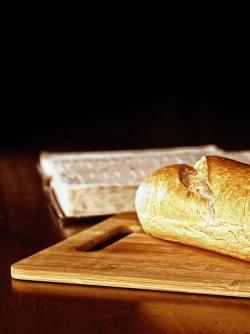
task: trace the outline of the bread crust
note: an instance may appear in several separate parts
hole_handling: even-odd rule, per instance
[[[250,201],[249,197],[250,189],[250,166],[233,160],[215,156],[203,156],[193,167],[183,164],[170,165],[157,170],[151,174],[145,179],[137,190],[135,202],[138,217],[145,232],[156,237],[214,251],[240,259],[250,261]]]

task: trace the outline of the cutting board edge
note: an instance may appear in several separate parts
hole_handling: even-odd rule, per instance
[[[15,268],[15,265],[11,265],[11,275],[13,279],[40,282],[72,284],[98,286],[102,287],[125,288],[132,289],[149,290],[179,293],[196,294],[214,295],[230,297],[250,298],[250,289],[247,291],[238,291],[232,286],[232,290],[213,286],[211,288],[203,286],[203,284],[195,283],[193,286],[184,282],[168,281],[154,280],[149,281],[142,278],[140,282],[130,277],[117,277],[107,276],[105,280],[102,276],[89,276],[83,277],[83,275],[59,273],[51,272],[39,271],[39,275],[34,271]]]

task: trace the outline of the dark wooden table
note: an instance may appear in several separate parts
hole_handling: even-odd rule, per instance
[[[1,153],[0,158],[0,333],[83,333],[87,334],[104,333],[138,333],[193,333],[234,333],[245,334],[250,333],[250,299],[188,294],[139,290],[34,282],[22,281],[11,279],[10,268],[12,264],[20,260],[67,238],[101,221],[104,217],[71,221],[64,221],[58,218],[48,203],[42,191],[42,183],[35,165],[38,155],[29,153]]]

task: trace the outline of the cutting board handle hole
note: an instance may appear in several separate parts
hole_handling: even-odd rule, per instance
[[[122,239],[131,233],[133,232],[128,232],[126,233],[122,233],[117,235],[113,237],[108,240],[107,240],[96,246],[86,251],[87,252],[93,252],[101,250],[109,246]]]
[[[121,226],[105,233],[97,236],[84,244],[74,249],[77,251],[93,252],[101,250],[120,240],[124,238],[128,235],[135,232],[139,232],[141,229],[139,226],[134,225],[130,226]]]

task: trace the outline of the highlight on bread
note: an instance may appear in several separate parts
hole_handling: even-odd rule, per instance
[[[137,191],[135,201],[137,215],[144,231],[148,234],[165,240],[177,242],[213,251],[250,262],[250,165],[217,156],[204,156],[192,167],[185,164],[178,164],[166,166],[157,170],[151,174],[142,182]]]

